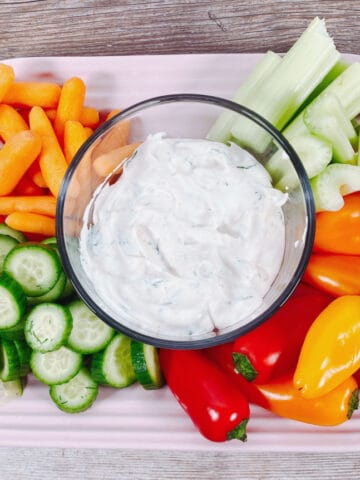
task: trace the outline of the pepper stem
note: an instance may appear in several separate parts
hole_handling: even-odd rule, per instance
[[[247,440],[246,427],[249,419],[245,419],[240,422],[235,428],[227,433],[227,440],[230,440],[235,439],[240,440],[244,442]]]
[[[352,394],[349,401],[349,407],[347,415],[347,418],[350,419],[355,409],[356,410],[359,406],[359,389],[355,389],[352,393]]]
[[[253,381],[257,377],[258,373],[254,368],[251,363],[249,359],[246,355],[237,352],[233,352],[232,355],[235,371],[241,375],[248,381]]]

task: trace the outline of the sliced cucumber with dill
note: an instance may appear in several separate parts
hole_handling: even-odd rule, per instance
[[[16,379],[20,377],[20,362],[18,353],[17,349],[15,345],[12,341],[2,339],[0,346],[0,355],[1,359],[0,378],[3,381],[10,381]]]
[[[14,247],[6,257],[4,262],[3,269],[6,273],[14,278],[21,286],[27,296],[40,296],[50,291],[55,285],[59,278],[62,271],[60,260],[56,252],[50,246],[29,242]]]
[[[108,345],[110,341],[115,335],[115,331],[101,320],[80,300],[76,300],[68,305],[70,311],[73,319],[73,327],[68,340],[68,345],[74,350],[84,354],[88,354],[95,353],[103,349]]]
[[[91,375],[96,382],[118,388],[123,388],[128,386],[136,381],[136,377],[132,363],[130,350],[131,342],[130,338],[120,333],[114,337],[106,348],[106,349],[101,352],[94,354],[91,364]]]
[[[9,236],[15,239],[19,242],[21,243],[26,241],[27,240],[24,234],[20,231],[14,229],[10,227],[4,223],[0,223],[0,234]]]
[[[34,305],[47,302],[53,302],[62,298],[67,282],[67,278],[64,272],[61,272],[58,280],[53,287],[53,288],[46,293],[40,296],[34,297],[28,297],[28,305]]]
[[[72,317],[68,308],[64,306],[54,303],[43,303],[34,307],[26,317],[24,333],[28,345],[34,350],[44,353],[56,350],[65,344],[68,338],[72,328]]]
[[[13,342],[17,350],[20,366],[20,368],[19,373],[20,377],[26,376],[30,371],[30,363],[31,349],[28,345],[25,340],[21,339],[14,339]]]
[[[19,243],[18,240],[8,235],[0,234],[0,271],[1,273],[2,269],[5,258],[10,251]]]
[[[32,352],[30,360],[30,366],[33,373],[38,380],[48,385],[52,385],[61,384],[67,382],[78,373],[82,366],[82,356],[79,354],[66,347],[63,346],[54,351],[43,353],[35,351]]]
[[[5,273],[2,273],[0,277],[0,329],[5,329],[13,327],[19,323],[25,311],[26,305],[26,297],[20,285],[15,280]]]
[[[94,402],[98,393],[98,384],[93,379],[84,366],[72,379],[67,382],[60,385],[54,385],[50,387],[49,392],[51,398],[58,408],[67,413],[78,413],[87,410]]]
[[[0,338],[2,338],[6,340],[15,340],[20,339],[24,340],[24,331],[25,321],[24,317],[23,317],[20,322],[15,325],[15,326],[8,328],[0,329]]]
[[[4,404],[14,399],[22,396],[23,392],[23,382],[21,378],[17,378],[9,381],[0,381],[0,405]]]
[[[131,355],[132,363],[138,382],[146,389],[155,389],[159,388],[165,383],[161,372],[157,350],[154,346],[146,344],[133,340],[131,342]]]

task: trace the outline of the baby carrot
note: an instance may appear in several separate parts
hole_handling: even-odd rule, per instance
[[[86,134],[86,139],[90,137],[94,132],[94,130],[92,128],[88,127],[84,127],[84,130]]]
[[[26,171],[34,161],[40,152],[41,148],[41,140],[40,136],[33,132],[29,131],[25,131],[11,137],[9,141],[5,143],[3,147],[0,151],[0,196],[8,195],[15,187]]]
[[[39,161],[42,174],[46,184],[54,196],[57,197],[61,186],[62,181],[67,169],[67,164],[62,151],[59,147],[57,140],[52,136],[46,135],[41,137],[42,141],[42,148]]]
[[[47,216],[33,213],[25,212],[13,212],[6,217],[5,222],[8,226],[14,229],[27,233],[34,233],[43,235],[48,237],[55,236],[55,219]]]
[[[64,82],[62,87],[54,123],[56,133],[60,141],[62,141],[64,130],[66,120],[74,120],[79,121],[83,108],[86,90],[85,83],[79,78],[73,77]]]
[[[119,109],[115,109],[111,111],[110,111],[106,117],[106,121],[112,118],[116,115],[122,111]]]
[[[57,138],[51,122],[45,112],[42,108],[38,106],[34,106],[30,111],[29,116],[29,125],[31,130],[37,133],[42,136],[52,136],[56,139]],[[59,147],[60,149],[60,144]]]
[[[29,128],[22,116],[18,113],[16,109],[11,106],[4,104],[0,104],[0,136],[4,142],[8,141],[12,136],[22,131],[28,130]]]
[[[40,169],[39,159],[36,159],[29,168],[26,173],[26,175],[37,187],[42,188],[48,188],[46,183],[43,177],[42,173]]]
[[[104,137],[95,145],[92,156],[95,158],[100,155],[108,153],[117,148],[127,145],[128,143],[130,128],[130,122],[127,120],[123,120],[117,124],[110,130],[106,133]]]
[[[94,169],[97,174],[102,177],[106,177],[108,175],[124,160],[131,156],[139,145],[142,143],[140,142],[130,144],[115,149],[110,152],[101,155],[96,158],[93,164]]]
[[[52,123],[55,119],[56,115],[56,109],[54,108],[52,109],[46,109],[44,110],[47,116]]]
[[[0,197],[0,215],[8,215],[16,211],[21,212],[27,212],[40,214],[50,216],[55,216],[56,208],[56,200],[53,196],[48,195],[44,196],[8,196]]]
[[[65,124],[64,133],[64,148],[65,158],[69,164],[73,158],[80,147],[86,140],[88,138],[86,130],[80,122],[71,120],[67,120]]]
[[[3,98],[3,103],[20,106],[27,106],[31,107],[37,105],[46,108],[53,108],[57,106],[59,99],[61,90],[60,86],[54,83],[42,82],[14,82],[8,89]]]
[[[94,128],[98,126],[99,122],[99,114],[98,110],[92,107],[83,107],[79,120],[81,124],[85,127],[90,127]]]
[[[4,96],[9,89],[12,84],[13,84],[15,77],[14,71],[12,67],[5,64],[0,64],[0,101],[2,101]]]

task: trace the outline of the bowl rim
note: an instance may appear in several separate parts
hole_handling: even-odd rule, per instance
[[[140,342],[147,343],[159,348],[182,349],[197,349],[206,348],[229,342],[259,326],[272,316],[288,299],[300,281],[305,270],[312,250],[315,231],[315,211],[314,200],[309,180],[304,167],[299,157],[285,136],[263,117],[252,110],[233,101],[211,95],[187,93],[177,93],[152,97],[133,104],[103,123],[86,141],[80,148],[69,166],[63,180],[57,200],[56,215],[56,238],[64,270],[73,285],[76,292],[94,314],[117,331],[122,333]],[[142,110],[152,107],[173,102],[186,102],[203,103],[218,106],[242,115],[248,118],[266,130],[287,154],[295,169],[303,192],[307,218],[307,225],[303,250],[296,269],[291,280],[279,296],[265,311],[248,323],[228,332],[202,339],[174,340],[167,339],[141,333],[120,323],[105,312],[95,303],[80,282],[70,262],[65,245],[63,225],[62,221],[68,185],[77,167],[88,148],[100,137],[120,121]]]

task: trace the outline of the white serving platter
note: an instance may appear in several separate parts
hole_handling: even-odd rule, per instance
[[[252,407],[252,414],[248,426],[248,440],[245,444],[237,441],[216,444],[203,439],[166,387],[157,391],[145,391],[138,384],[122,390],[101,388],[98,398],[91,409],[81,414],[69,415],[58,410],[48,397],[48,388],[38,382],[31,375],[22,397],[0,407],[0,447],[16,447],[108,448],[228,451],[360,451],[360,415],[356,412],[350,421],[338,427],[320,428],[277,417],[259,407]],[[197,55],[129,56],[101,57],[56,57],[11,59],[2,61],[13,66],[18,80],[55,80],[61,82],[72,76],[79,76],[85,81],[87,88],[86,104],[101,109],[124,108],[136,102],[158,95],[173,93],[203,93],[229,98],[262,56],[258,54],[205,54]],[[346,55],[347,60],[357,61],[360,57],[353,55]]]

